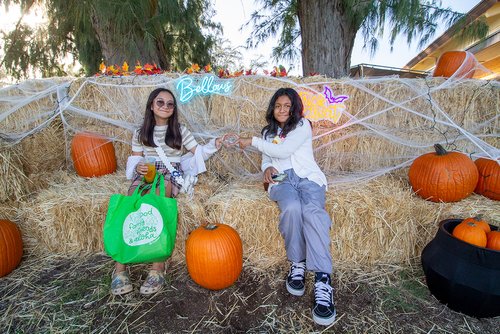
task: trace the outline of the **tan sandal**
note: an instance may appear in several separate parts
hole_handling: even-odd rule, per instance
[[[116,274],[114,272],[112,276],[111,289],[111,293],[114,295],[122,295],[130,292],[134,289],[130,281],[129,275],[127,271],[123,271]]]
[[[159,291],[163,286],[165,283],[164,273],[156,270],[150,270],[146,279],[140,288],[140,293],[144,295],[150,295],[155,293]]]

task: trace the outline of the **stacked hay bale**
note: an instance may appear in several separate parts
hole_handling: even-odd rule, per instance
[[[356,185],[352,187],[328,190],[326,197],[326,208],[332,218],[333,223],[330,234],[332,242],[331,246],[333,261],[361,265],[372,265],[382,263],[411,263],[436,233],[438,222],[444,218],[473,216],[480,212],[491,222],[500,222],[500,204],[476,194],[459,203],[434,203],[423,200],[413,194],[407,182],[389,176],[380,178],[368,183]],[[206,202],[207,214],[210,220],[225,223],[235,228],[242,238],[245,256],[250,263],[257,264],[262,268],[271,268],[285,258],[283,242],[278,230],[279,212],[277,205],[269,199],[261,183],[236,182],[229,185]]]
[[[18,211],[20,226],[27,237],[26,244],[30,247],[61,254],[76,254],[102,252],[103,248],[102,230],[108,207],[110,196],[117,193],[126,194],[130,183],[124,176],[124,170],[97,178],[83,178],[71,173],[64,171],[57,173],[51,180],[49,187],[40,191],[34,196],[23,202]],[[177,260],[183,259],[184,253],[184,243],[189,232],[198,226],[204,219],[204,207],[201,201],[211,195],[220,185],[218,181],[205,176],[201,179],[203,183],[196,191],[196,198],[181,196],[178,202],[179,213],[177,241],[173,256]]]
[[[0,214],[15,215],[30,246],[58,253],[102,252],[102,230],[110,194],[125,193],[129,184],[123,175],[133,129],[139,125],[144,113],[143,109],[150,91],[159,86],[172,87],[172,77],[150,77],[75,79],[69,87],[70,106],[47,123],[33,123],[34,119],[47,120],[46,111],[54,100],[54,92],[46,98],[46,106],[26,105],[19,114],[15,111],[0,123],[3,133],[29,132],[26,124],[44,124],[16,145],[1,147]],[[490,121],[496,117],[500,95],[500,87],[473,80],[464,81],[449,89],[436,90],[443,79],[419,80],[401,80],[389,78],[360,82],[353,80],[333,80],[321,77],[297,79],[249,76],[234,79],[234,90],[231,96],[198,97],[186,104],[179,104],[181,119],[192,131],[200,143],[226,132],[236,132],[244,136],[258,135],[265,124],[264,116],[270,97],[278,87],[292,87],[321,93],[324,85],[330,86],[336,95],[349,95],[347,113],[334,128],[328,123],[313,123],[315,155],[320,165],[331,180],[344,173],[368,173],[398,164],[429,150],[424,143],[443,140],[443,131],[462,150],[471,152],[475,149],[455,130],[451,131],[435,120],[442,120],[441,109],[464,130],[481,135],[490,144],[498,148],[495,123]],[[439,221],[445,218],[469,216],[482,212],[492,223],[499,224],[500,203],[475,195],[457,203],[442,204],[426,202],[411,192],[404,168],[391,175],[379,178],[371,182],[332,187],[328,190],[326,206],[332,218],[332,255],[335,261],[360,265],[371,265],[379,263],[410,263],[434,235]],[[179,220],[176,246],[172,259],[184,261],[184,243],[189,233],[205,220],[218,221],[235,227],[243,238],[245,260],[261,269],[267,269],[284,260],[283,241],[277,229],[279,210],[263,190],[260,172],[260,154],[254,150],[241,151],[237,148],[223,149],[207,162],[208,171],[201,176],[193,198],[179,195]],[[115,174],[93,179],[80,178],[73,172],[68,150],[73,134],[79,131],[93,131],[114,139],[119,169]],[[420,143],[421,147],[394,144],[394,137],[405,143]],[[428,117],[422,118],[408,111],[409,106]],[[364,119],[364,125],[353,124]],[[13,206],[14,200],[21,204]]]

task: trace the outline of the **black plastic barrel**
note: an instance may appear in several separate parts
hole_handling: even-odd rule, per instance
[[[475,246],[453,237],[452,232],[455,226],[462,221],[458,219],[450,219],[440,222],[438,231],[435,237],[422,251],[421,258],[423,269],[429,290],[438,300],[454,310],[477,318],[500,316],[500,251],[492,250]],[[497,227],[490,225],[492,230],[497,230]]]

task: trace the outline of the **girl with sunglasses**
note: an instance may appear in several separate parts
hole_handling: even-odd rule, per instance
[[[161,148],[174,168],[182,175],[181,158],[184,149],[194,154],[199,144],[187,127],[179,123],[176,98],[170,90],[163,88],[158,88],[151,92],[147,101],[143,122],[140,128],[134,132],[132,140],[132,153],[127,162],[127,178],[132,179],[132,183],[128,191],[130,196],[141,183],[148,170],[148,166],[144,161],[144,157],[155,158],[156,172],[162,174],[165,178],[165,194],[169,197],[177,197],[181,187],[162,161],[156,150],[157,145]],[[165,262],[153,263],[146,279],[140,288],[140,293],[146,295],[152,294],[160,290],[165,283],[164,273],[165,269]],[[121,295],[130,292],[133,288],[125,265],[116,261],[111,284],[111,292],[115,295]],[[203,160],[207,159],[221,147],[223,136],[212,140],[208,144],[200,147]]]

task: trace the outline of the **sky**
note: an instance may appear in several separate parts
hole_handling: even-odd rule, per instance
[[[230,41],[233,47],[242,46],[250,34],[252,29],[239,30],[243,23],[249,22],[252,12],[261,7],[257,6],[254,0],[215,0],[216,15],[213,20],[221,23],[223,27],[224,37]],[[398,38],[395,43],[393,52],[391,54],[388,36],[379,42],[380,44],[378,52],[371,58],[369,50],[362,50],[362,37],[358,35],[356,39],[351,60],[351,66],[363,63],[370,64],[394,67],[402,67],[424,49],[419,49],[416,42],[409,47],[404,38]],[[269,62],[269,70],[274,65],[278,65],[277,62],[272,60],[271,54],[271,50],[276,39],[267,42],[257,49],[241,50],[244,56],[245,67],[249,66],[251,59],[254,59],[261,55]],[[454,10],[463,13],[467,12],[480,2],[480,0],[442,0],[442,7],[450,7]],[[301,75],[301,64],[299,59],[294,65],[283,61],[280,63],[288,69],[292,66],[294,67],[289,73],[293,75]],[[429,43],[439,36],[445,31],[444,25],[436,33]]]

